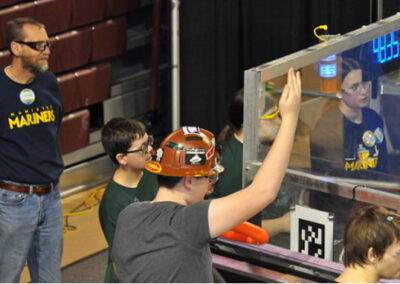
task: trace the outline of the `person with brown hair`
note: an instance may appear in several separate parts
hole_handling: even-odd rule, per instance
[[[63,245],[63,229],[59,182],[59,177],[63,170],[63,162],[58,142],[58,136],[63,114],[62,96],[56,76],[48,71],[48,61],[50,54],[50,42],[44,25],[31,18],[18,18],[8,22],[6,32],[7,44],[12,56],[11,64],[0,71],[0,238],[0,282],[19,282],[20,275],[27,261],[32,282],[61,282],[60,269]]]
[[[371,205],[362,208],[350,217],[345,229],[344,240],[344,250],[343,261],[346,268],[339,277],[335,279],[338,282],[353,282],[361,283],[376,282],[381,278],[398,278],[400,275],[400,216],[387,210],[381,206]]]
[[[158,187],[157,179],[155,175],[143,170],[145,164],[152,160],[151,151],[152,151],[153,137],[147,134],[145,126],[142,122],[128,118],[117,117],[110,120],[102,129],[101,140],[105,151],[117,167],[113,175],[106,188],[99,207],[99,218],[102,230],[109,246],[109,255],[104,282],[107,283],[119,283],[118,279],[114,273],[110,255],[114,237],[117,220],[120,213],[125,207],[134,202],[146,201],[151,200],[155,197]]]
[[[370,82],[364,80],[363,72],[360,63],[354,59],[345,57],[342,61],[341,74],[341,88],[336,95],[338,100],[320,119],[311,133],[310,138],[311,168],[312,172],[321,175],[334,176],[361,179],[378,179],[388,172],[388,159],[383,120],[380,115],[369,107],[370,93]],[[310,205],[314,208],[335,213],[335,220],[344,226],[353,207],[353,200],[320,192],[310,192]]]
[[[251,184],[245,188],[225,197],[209,200],[204,200],[205,195],[211,193],[214,185],[218,180],[218,175],[223,169],[216,160],[215,137],[210,131],[196,127],[183,127],[174,131],[164,139],[157,151],[156,161],[148,163],[145,168],[158,175],[159,189],[155,199],[150,202],[142,202],[131,204],[119,214],[112,252],[112,259],[116,267],[117,274],[121,282],[212,282],[212,264],[209,243],[212,239],[233,228],[252,217],[273,201],[278,192],[288,164],[295,134],[301,102],[301,85],[300,74],[291,68],[288,73],[288,80],[283,90],[279,105],[282,116],[282,124],[272,147]]]

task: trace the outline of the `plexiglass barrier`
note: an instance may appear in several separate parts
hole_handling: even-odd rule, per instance
[[[332,260],[339,263],[343,242],[343,232],[347,219],[351,213],[368,204],[378,204],[396,211],[400,209],[400,36],[400,14],[391,17],[341,36],[330,37],[328,41],[279,59],[245,71],[244,149],[243,184],[248,184],[253,178],[266,154],[280,123],[280,119],[276,105],[286,80],[286,73],[290,66],[301,72],[302,84],[302,106],[290,165],[276,200],[261,215],[261,219],[273,219],[292,211],[295,205],[321,210],[329,213],[330,219],[333,223],[333,236],[331,245],[333,249]],[[271,238],[270,243],[290,249],[290,233],[281,233]]]

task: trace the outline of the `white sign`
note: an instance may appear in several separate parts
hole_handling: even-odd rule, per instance
[[[291,214],[291,224],[290,245],[290,249],[301,253],[328,260],[332,260],[333,254],[333,218],[330,218],[328,212],[318,210],[302,206],[296,205],[294,210]]]

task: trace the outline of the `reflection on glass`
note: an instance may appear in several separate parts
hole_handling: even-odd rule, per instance
[[[382,191],[386,191],[396,195],[400,194],[400,65],[399,31],[397,31],[370,41],[362,45],[328,57],[301,68],[303,89],[303,104],[295,140],[290,168],[321,176],[329,180],[344,181],[358,187],[366,186]],[[291,202],[334,213],[334,261],[338,261],[343,245],[343,231],[350,214],[367,204],[342,197],[340,191],[332,191],[328,194],[319,192],[317,188],[309,187],[306,183],[302,186],[283,183],[281,190],[289,189],[280,196],[289,196]],[[254,127],[259,130],[260,144],[251,151],[257,151],[259,162],[263,159],[274,136],[264,135],[263,127],[272,130],[271,124],[278,128],[281,121],[269,121],[261,118],[272,116],[276,111],[275,102],[266,103],[266,92],[260,92],[258,100],[259,125]],[[284,75],[263,83],[270,87],[270,94],[280,92],[284,85]],[[272,239],[271,243],[288,248],[289,240],[283,233]],[[367,203],[382,205],[380,199],[363,196]],[[263,216],[268,215],[268,207],[263,211]],[[326,81],[334,78],[329,86]],[[332,66],[337,67],[334,74]]]

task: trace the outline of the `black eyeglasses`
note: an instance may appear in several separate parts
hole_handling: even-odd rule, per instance
[[[148,138],[147,142],[146,142],[139,147],[141,148],[138,149],[126,151],[122,154],[126,154],[133,153],[142,152],[142,156],[145,156],[148,152],[149,145],[150,146],[152,146],[154,142],[154,140],[153,136],[149,135]]]
[[[43,52],[47,47],[49,48],[51,47],[51,43],[48,39],[47,41],[39,41],[33,42],[15,41],[15,42],[29,46],[30,48],[40,52]]]

